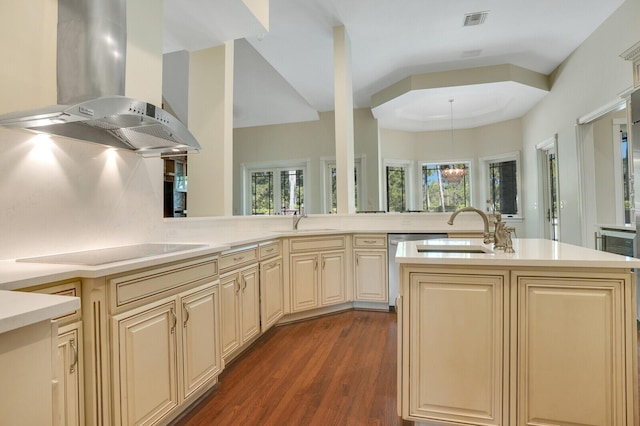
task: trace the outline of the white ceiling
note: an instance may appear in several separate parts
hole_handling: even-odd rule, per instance
[[[354,107],[371,107],[371,95],[410,75],[502,64],[510,64],[548,75],[611,14],[624,0],[401,0],[270,0],[270,28],[268,33],[238,0],[165,0],[164,51],[186,50],[191,51],[222,44],[226,40],[245,38],[247,42],[236,43],[234,110],[234,128],[314,119],[318,112],[333,110],[333,26],[344,25],[351,41]],[[450,99],[454,98],[453,111],[455,128],[472,127],[522,116],[547,93],[518,83],[507,82],[413,91],[377,107],[374,114],[382,127],[409,130],[430,130],[450,127]],[[483,25],[463,28],[464,14],[489,10],[488,17]]]

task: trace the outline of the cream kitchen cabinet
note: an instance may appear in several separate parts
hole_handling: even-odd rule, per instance
[[[540,424],[542,418],[545,424],[608,425],[635,425],[633,408],[637,406],[637,389],[633,385],[634,363],[638,359],[633,350],[637,346],[633,308],[635,297],[630,273],[542,273],[538,271],[519,271],[512,276],[513,284],[517,289],[516,312],[518,338],[512,348],[517,355],[515,368],[517,372],[513,388],[517,395],[515,424],[522,425]]]
[[[69,426],[85,424],[84,413],[84,386],[83,339],[81,315],[81,308],[65,315],[53,319],[58,325],[56,368],[57,381],[54,399],[54,424]],[[61,282],[23,289],[29,291],[47,294],[81,297],[81,282],[77,280],[66,282]]]
[[[115,410],[117,414],[113,423],[126,425],[153,424],[164,418],[202,386],[217,375],[222,369],[218,328],[219,316],[219,289],[216,281],[165,299],[116,315],[112,318],[114,335],[112,347],[113,351]]]
[[[280,248],[280,241],[260,244],[260,258],[262,261],[260,264],[260,301],[261,331],[264,332],[277,323],[283,317],[284,313],[283,268],[283,263]]]
[[[545,424],[613,425],[628,426],[637,424],[638,391],[636,387],[637,364],[635,314],[635,277],[626,270],[550,268],[531,269],[517,268],[495,268],[476,266],[443,268],[435,265],[412,265],[403,263],[401,267],[401,284],[399,332],[399,408],[403,418],[428,424],[491,425],[531,426]]]
[[[176,334],[178,330],[177,305],[175,297],[156,304],[139,308],[113,318],[114,337],[112,346],[113,352],[115,412],[114,425],[129,425],[152,424],[157,422],[179,405],[177,359],[178,354]]]
[[[221,306],[222,354],[225,360],[229,360],[238,354],[242,348],[260,334],[260,316],[259,259],[260,251],[258,245],[251,245],[232,248],[220,255],[221,274]]]
[[[346,270],[346,236],[324,236],[322,237],[307,237],[293,238],[289,240],[290,262],[290,300],[291,312],[295,313],[317,308],[343,303],[349,300],[347,289]]]
[[[82,326],[81,322],[76,322],[58,328],[57,357],[58,385],[58,398],[56,412],[57,424],[67,426],[84,425],[84,389],[83,382],[84,374],[81,363],[83,348],[82,343],[83,341]]]
[[[220,294],[217,255],[205,255],[101,277],[82,279],[82,315],[85,338],[84,351],[85,373],[85,418],[87,424],[97,425],[167,424],[214,385],[225,364],[221,356],[220,316]]]
[[[505,302],[504,286],[508,281],[508,273],[497,271],[472,271],[464,273],[447,272],[439,270],[411,272],[407,297],[403,299],[403,337],[408,344],[403,346],[404,371],[401,380],[403,387],[403,416],[414,421],[482,425],[496,425],[509,424],[504,422],[509,399],[504,387],[508,374],[508,347],[504,345],[506,335]]]
[[[328,252],[324,253],[291,255],[291,280],[293,284],[291,291],[292,297],[292,312],[298,312],[339,303],[346,301],[344,252]]]
[[[387,266],[388,264],[386,235],[378,234],[357,234],[353,236],[354,258],[354,275],[355,289],[354,300],[365,302],[388,302],[388,277]]]
[[[250,340],[259,335],[260,329],[259,273],[257,264],[221,277],[222,329],[222,354],[226,359]]]

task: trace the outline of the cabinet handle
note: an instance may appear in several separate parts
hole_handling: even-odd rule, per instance
[[[236,294],[238,294],[240,290],[240,284],[238,278],[235,279],[235,284],[237,285]]]
[[[237,256],[239,257],[234,257],[233,260],[235,261],[239,261],[244,259],[244,256]]]
[[[187,328],[187,324],[190,318],[190,313],[186,304],[184,302],[183,304],[183,310],[185,313],[185,319],[183,323],[183,327]]]
[[[374,244],[377,242],[374,240],[364,240],[363,242],[367,244]]]
[[[73,357],[73,361],[70,366],[69,370],[70,374],[75,372],[78,361],[78,353],[77,346],[74,338],[70,340],[70,345],[74,355]]]
[[[173,318],[173,324],[170,330],[171,334],[175,333],[175,329],[177,324],[177,317],[175,309],[172,307],[171,306],[170,312]]]
[[[323,257],[322,268],[323,271],[325,269],[325,265],[326,261]]]
[[[246,279],[243,275],[242,279],[243,285],[242,289],[244,293],[245,288],[246,290],[247,281],[246,283]]]
[[[315,259],[314,262],[314,270],[317,270],[317,259]]]
[[[356,257],[356,266],[359,266],[359,254],[357,254]]]
[[[274,249],[274,247],[273,247],[266,249],[266,252],[271,253]]]

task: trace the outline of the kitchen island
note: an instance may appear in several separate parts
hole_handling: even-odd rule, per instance
[[[495,251],[480,240],[457,240],[453,239],[401,243],[395,260],[400,263],[398,394],[398,408],[402,417],[420,424],[457,425],[530,425],[555,424],[596,425],[638,425],[638,393],[636,323],[636,283],[631,268],[640,267],[640,260],[547,240],[523,239],[513,241],[514,253]]]
[[[28,424],[51,425],[58,416],[58,410],[60,371],[58,370],[56,336],[58,330],[57,323],[50,320],[67,314],[80,307],[80,299],[73,297],[0,291],[0,376],[3,384],[0,388],[0,424]]]

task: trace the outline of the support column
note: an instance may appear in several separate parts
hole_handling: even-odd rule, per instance
[[[199,154],[190,155],[188,161],[188,189],[187,208],[189,217],[206,216],[232,216],[233,172],[233,80],[234,42],[230,41],[221,46],[191,52],[189,64],[189,99],[188,104],[189,128],[203,148]]]
[[[334,86],[335,118],[335,131],[337,182],[337,212],[340,214],[355,213],[354,164],[354,133],[353,98],[350,39],[344,26],[334,27]]]

